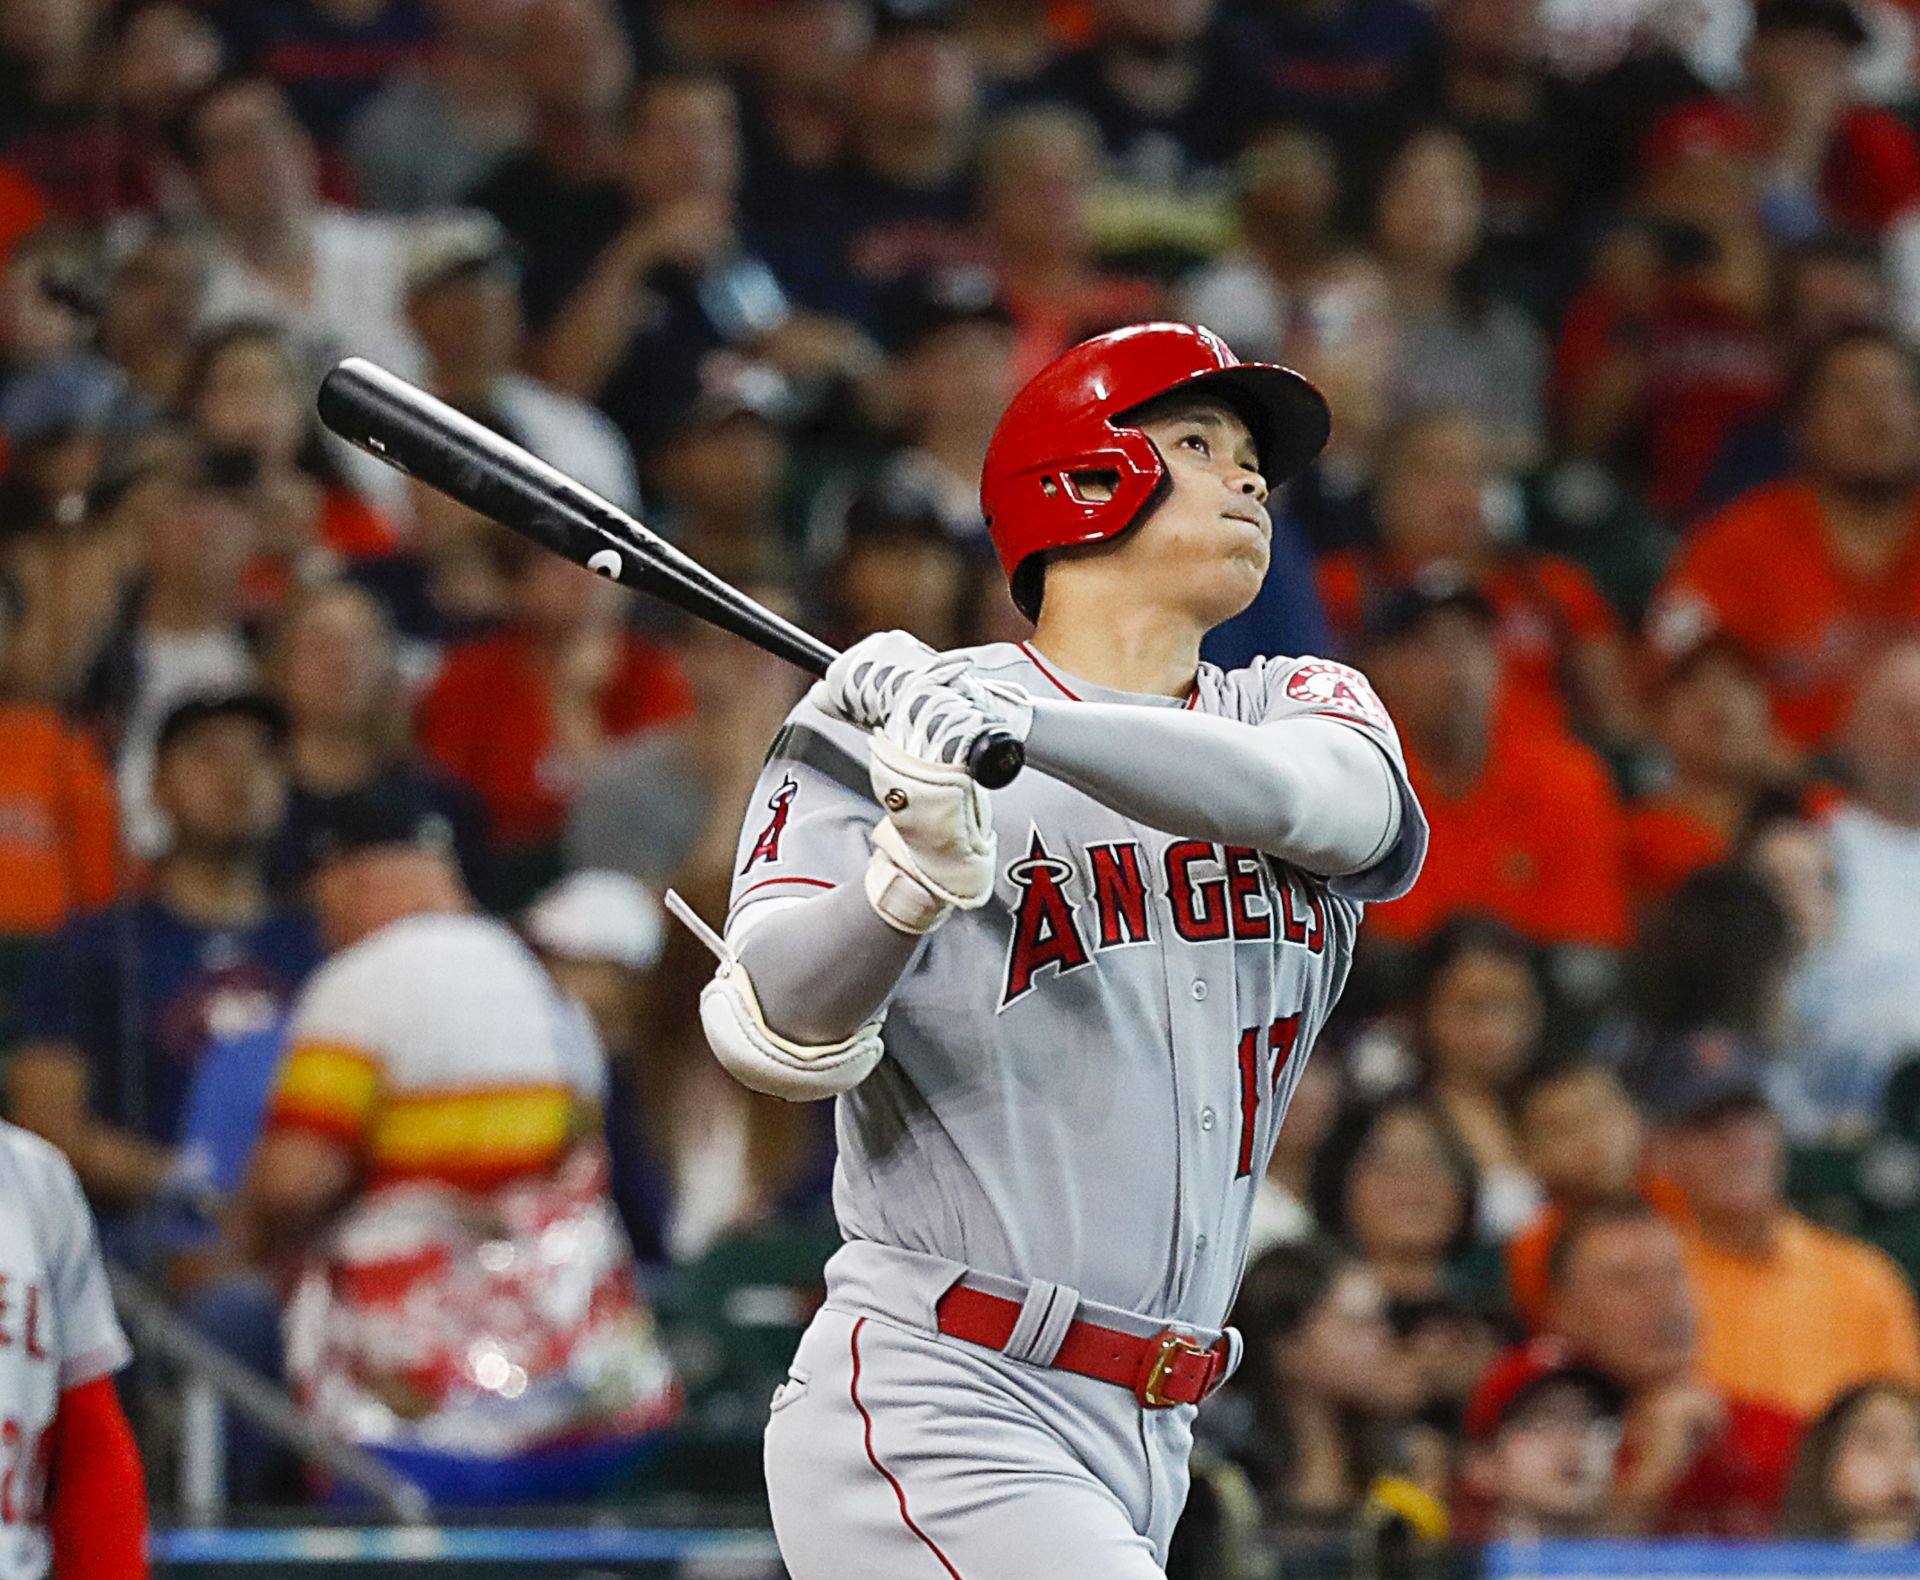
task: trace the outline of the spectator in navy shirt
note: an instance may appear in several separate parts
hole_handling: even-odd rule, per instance
[[[75,919],[53,939],[30,974],[18,1008],[22,1037],[10,1067],[9,1094],[14,1118],[64,1150],[95,1202],[108,1212],[136,1207],[175,1190],[185,1167],[176,1145],[195,1070],[214,1035],[233,1035],[277,1020],[323,951],[308,917],[273,905],[262,857],[286,804],[285,724],[277,709],[256,696],[235,695],[184,702],[170,713],[159,732],[154,771],[154,799],[171,824],[171,839],[142,898]]]
[[[778,168],[755,171],[747,204],[773,264],[804,304],[877,329],[884,314],[884,289],[911,275],[976,259],[980,245],[968,229],[973,204],[969,175],[980,89],[974,59],[936,8],[907,14],[885,13],[855,76],[849,153],[810,177]]]
[[[432,21],[423,0],[248,0],[215,8],[216,21],[229,40],[236,62],[280,82],[302,123],[329,151],[339,142],[354,114],[397,72],[424,56],[433,38]]]

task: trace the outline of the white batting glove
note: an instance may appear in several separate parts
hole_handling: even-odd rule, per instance
[[[841,653],[811,690],[811,700],[826,713],[864,728],[877,729],[884,723],[902,686],[941,660],[939,654],[906,631],[892,630],[867,636]]]
[[[977,909],[991,898],[997,862],[997,847],[986,793],[971,777],[966,763],[973,744],[987,729],[1002,729],[1023,740],[1031,723],[1031,704],[1019,687],[989,689],[964,673],[964,659],[945,659],[905,684],[882,730],[870,740],[870,777],[887,815],[872,833],[874,855],[867,874],[867,897],[884,920],[902,931],[924,934],[954,909]]]
[[[965,767],[975,742],[988,731],[1000,731],[1024,742],[1032,726],[1032,697],[1017,685],[983,681],[967,673],[963,659],[946,657],[905,683],[885,721],[884,736],[903,752],[928,762]]]

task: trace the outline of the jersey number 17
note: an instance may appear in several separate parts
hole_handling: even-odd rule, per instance
[[[1240,1136],[1235,1178],[1251,1174],[1255,1141],[1255,1126],[1260,1099],[1259,1058],[1263,1030],[1257,1026],[1245,1029],[1239,1038],[1238,1061],[1240,1080]],[[1275,1020],[1263,1033],[1271,1058],[1266,1096],[1273,1097],[1299,1040],[1301,1015],[1297,1013]]]

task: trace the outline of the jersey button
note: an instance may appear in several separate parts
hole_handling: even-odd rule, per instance
[[[1191,989],[1191,996],[1194,1001],[1204,1001],[1208,995],[1208,988],[1204,980],[1194,980]]]
[[[1197,1238],[1195,1245],[1195,1251],[1196,1255],[1203,1254],[1207,1248],[1208,1242],[1207,1236],[1203,1234]]]
[[[1200,1125],[1203,1131],[1211,1131],[1215,1124],[1215,1111],[1209,1107],[1203,1109],[1200,1116]]]

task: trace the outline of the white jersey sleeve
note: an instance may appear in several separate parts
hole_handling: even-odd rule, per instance
[[[870,857],[869,835],[883,814],[870,785],[865,731],[830,717],[803,698],[775,737],[746,809],[733,868],[728,921],[735,924],[748,907],[766,900],[804,898],[861,878]]]
[[[40,1248],[51,1307],[51,1331],[57,1338],[57,1385],[61,1393],[118,1370],[131,1361],[131,1349],[114,1309],[94,1222],[78,1180],[65,1157],[45,1141],[6,1124],[0,1132],[24,1191],[26,1215]],[[35,1336],[44,1345],[47,1332],[43,1327]]]
[[[1225,674],[1206,665],[1198,681],[1201,696],[1213,692],[1231,715],[1262,726],[1304,718],[1328,719],[1356,730],[1385,754],[1403,805],[1397,836],[1391,846],[1364,871],[1330,880],[1330,890],[1347,898],[1371,902],[1396,899],[1412,888],[1423,863],[1428,843],[1428,826],[1412,786],[1401,742],[1387,710],[1365,676],[1348,665],[1311,656],[1259,659],[1244,669]]]

